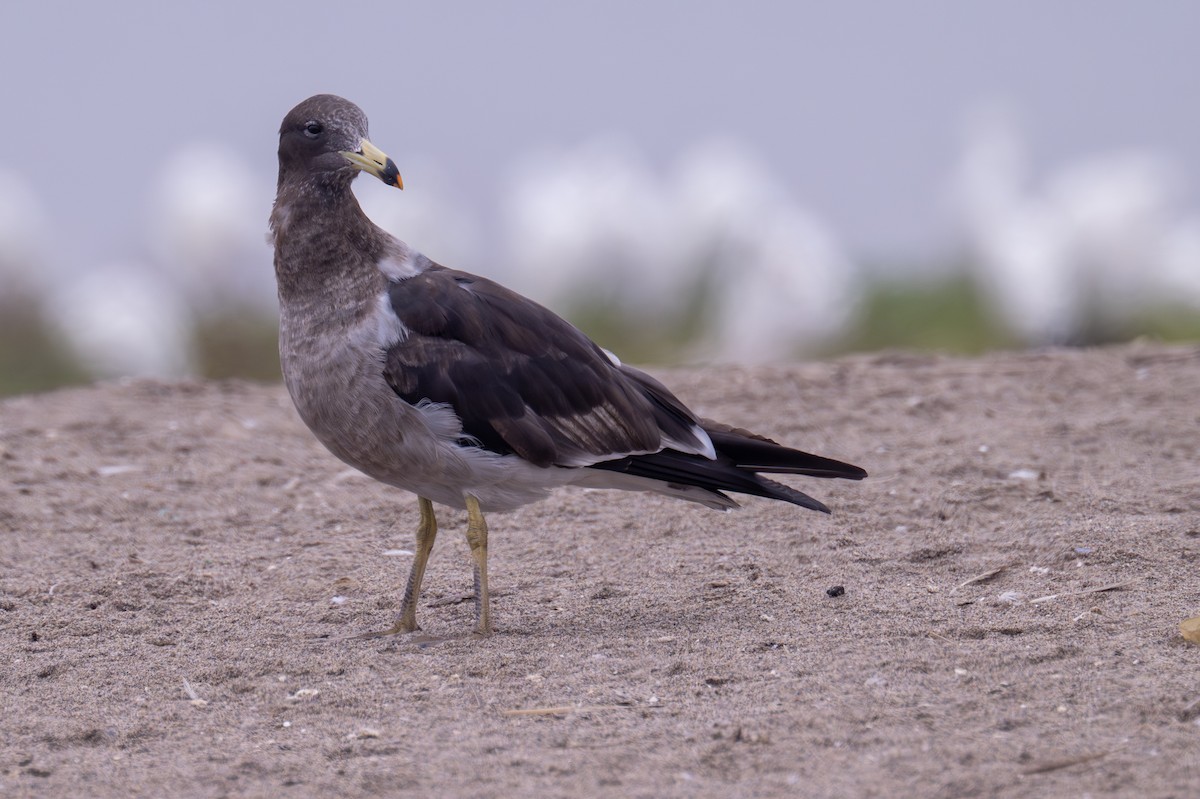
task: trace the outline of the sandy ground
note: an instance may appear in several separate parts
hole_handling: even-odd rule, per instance
[[[1200,349],[1138,344],[1114,349],[1000,355],[974,360],[893,354],[775,368],[660,372],[696,410],[868,468],[866,483],[797,481],[831,506],[833,517],[756,499],[730,515],[646,495],[574,490],[490,522],[496,636],[475,641],[463,515],[445,510],[420,612],[426,637],[353,640],[350,635],[390,625],[411,557],[415,499],[350,473],[310,438],[278,385],[125,382],[0,402],[0,796],[635,796],[1191,797],[1200,795],[1200,647],[1181,639],[1178,623],[1200,613]]]

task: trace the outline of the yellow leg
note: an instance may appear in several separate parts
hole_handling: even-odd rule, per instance
[[[364,637],[377,637],[412,632],[419,629],[416,619],[416,610],[420,594],[424,572],[437,534],[437,525],[431,501],[423,497],[418,497],[420,521],[416,534],[417,548],[402,602],[400,616],[392,627],[383,631],[366,634]]]
[[[474,496],[467,494],[465,498],[468,514],[467,538],[474,566],[474,577],[476,616],[475,635],[486,636],[492,634],[487,574],[487,526],[478,501]]]

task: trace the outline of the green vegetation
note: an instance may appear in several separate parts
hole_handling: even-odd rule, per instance
[[[85,370],[74,359],[63,343],[58,341],[46,327],[31,306],[12,303],[0,309],[0,396],[45,391],[62,386],[86,383],[89,379]]]
[[[964,354],[976,354],[990,350],[1017,347],[1021,344],[992,313],[975,283],[964,275],[938,281],[918,282],[877,282],[867,288],[853,327],[828,350],[827,354],[885,349],[912,349]]]

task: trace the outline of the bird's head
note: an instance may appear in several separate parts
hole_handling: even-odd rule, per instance
[[[288,179],[309,180],[336,185],[346,185],[361,171],[373,175],[388,185],[403,189],[402,180],[394,161],[370,142],[367,135],[367,118],[360,108],[341,97],[326,94],[311,97],[297,105],[285,116],[280,129],[279,162],[280,168],[279,181],[282,186]]]

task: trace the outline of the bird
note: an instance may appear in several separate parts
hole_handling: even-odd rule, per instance
[[[762,473],[862,480],[867,472],[854,465],[792,449],[738,427],[699,418],[653,376],[625,364],[555,313],[490,279],[440,265],[368,220],[350,188],[360,172],[403,190],[397,163],[369,141],[367,117],[353,102],[324,93],[304,100],[285,115],[279,133],[277,194],[269,220],[280,309],[279,350],[284,382],[302,422],[334,456],[376,480],[416,494],[420,516],[413,562],[394,625],[365,637],[415,633],[423,575],[438,531],[434,503],[468,512],[466,535],[473,564],[476,637],[493,634],[487,571],[488,533],[485,513],[509,511],[547,497],[554,488],[570,486],[652,492],[722,510],[740,507],[726,492],[768,498],[828,513],[823,503]]]

